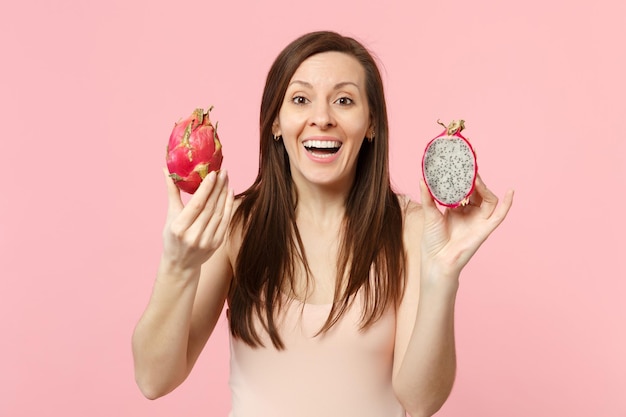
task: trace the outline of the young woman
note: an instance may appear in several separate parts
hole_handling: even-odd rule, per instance
[[[187,378],[227,302],[231,342],[231,367],[232,417],[356,416],[369,417],[430,416],[439,409],[449,395],[455,377],[454,308],[460,272],[485,239],[503,221],[512,203],[512,191],[500,203],[479,178],[470,205],[441,213],[421,183],[422,205],[396,194],[390,186],[388,159],[388,127],[383,85],[374,59],[358,41],[332,32],[315,32],[300,37],[282,51],[269,71],[262,100],[260,118],[260,168],[253,186],[235,198],[229,189],[226,171],[210,174],[185,207],[175,184],[166,176],[170,206],[163,234],[164,246],[153,295],[133,334],[136,379],[145,396],[153,399],[172,391]]]

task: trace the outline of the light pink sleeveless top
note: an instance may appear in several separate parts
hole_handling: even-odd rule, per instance
[[[359,299],[327,333],[314,337],[326,320],[331,306],[306,304],[293,300],[278,321],[280,334],[286,348],[281,351],[275,349],[267,335],[260,331],[265,347],[253,348],[231,336],[230,345],[231,354],[229,383],[232,395],[231,417],[405,417],[405,412],[395,396],[392,387],[392,371],[395,330],[395,314],[392,307],[375,323],[365,331],[358,330],[361,316],[361,303]]]

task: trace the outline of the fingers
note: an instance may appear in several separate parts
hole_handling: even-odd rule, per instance
[[[208,198],[216,182],[216,172],[210,172],[201,183],[199,187],[188,202],[180,211],[179,209],[176,217],[172,223],[172,229],[175,235],[181,236],[188,230],[205,208]],[[180,204],[182,207],[182,202]]]
[[[212,238],[223,215],[225,202],[228,192],[228,178],[226,170],[222,170],[217,176],[210,193],[203,202],[203,206],[190,228],[190,232],[196,234],[200,245],[206,246],[208,240]]]
[[[207,175],[185,206],[182,202],[180,194],[174,182],[168,176],[168,190],[171,200],[167,223],[163,233],[164,243],[164,251],[174,258],[181,262],[192,265],[199,265],[208,259],[221,245],[227,232],[234,203],[234,193],[228,189],[228,176],[226,171],[222,170],[219,174],[212,172]]]
[[[167,188],[168,198],[168,206],[170,212],[178,212],[183,209],[183,205],[180,193],[180,191],[169,174],[168,170],[164,166],[163,171],[165,178]]]
[[[422,204],[423,206],[432,207],[436,207],[435,203],[430,193],[424,180],[422,178],[420,181],[420,188]]]
[[[421,199],[422,207],[424,211],[425,219],[439,218],[442,215],[430,193],[424,180],[422,178],[420,181],[420,187]]]
[[[469,198],[469,202],[468,204],[469,206],[480,207],[483,201],[483,198],[481,194],[476,189],[478,180],[481,178],[478,174],[475,182],[474,189],[471,194]]]
[[[477,176],[475,187],[475,191],[476,197],[470,199],[477,202],[475,205],[479,207],[482,217],[486,219],[490,217],[496,208],[498,204],[498,197],[494,193],[490,191],[482,180],[480,176]]]
[[[218,201],[214,211],[211,216],[207,225],[202,234],[200,242],[199,241],[201,247],[211,249],[217,249],[225,237],[231,216],[232,208],[234,204],[234,193],[225,186],[220,193]]]
[[[508,190],[505,195],[501,204],[497,208],[494,212],[491,218],[494,223],[494,228],[498,226],[506,217],[512,205],[513,201],[514,194],[514,190]]]
[[[502,202],[499,204],[499,198],[491,191],[490,191],[482,180],[480,176],[478,176],[476,182],[476,187],[475,191],[476,197],[471,199],[472,201],[472,205],[478,206],[479,212],[484,219],[488,219],[493,223],[492,228],[494,229],[504,220],[512,205],[513,201],[514,191],[510,190],[506,192]],[[481,204],[474,204],[475,201],[481,201]]]

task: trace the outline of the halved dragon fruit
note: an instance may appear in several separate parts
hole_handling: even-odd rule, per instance
[[[166,162],[170,175],[178,187],[185,192],[192,194],[197,190],[202,180],[212,171],[216,171],[220,169],[223,157],[221,144],[217,134],[217,122],[214,128],[209,118],[211,107],[205,111],[201,108],[197,108],[188,118],[176,124],[171,134],[167,148]]]
[[[469,197],[474,189],[477,172],[476,154],[469,142],[461,133],[465,126],[464,120],[452,121],[447,127],[439,121],[437,122],[446,128],[441,134],[428,143],[422,161],[422,169],[425,182],[430,193],[437,202],[444,206],[453,208],[469,204]]]

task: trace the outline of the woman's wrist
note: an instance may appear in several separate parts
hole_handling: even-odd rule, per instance
[[[459,284],[460,271],[457,271],[453,268],[433,262],[427,262],[422,264],[421,271],[421,291],[441,293],[441,294],[454,296],[458,290]]]
[[[190,266],[182,264],[175,259],[172,259],[162,256],[160,261],[158,277],[158,281],[163,281],[188,282],[193,281],[198,279],[200,274],[200,266]]]

